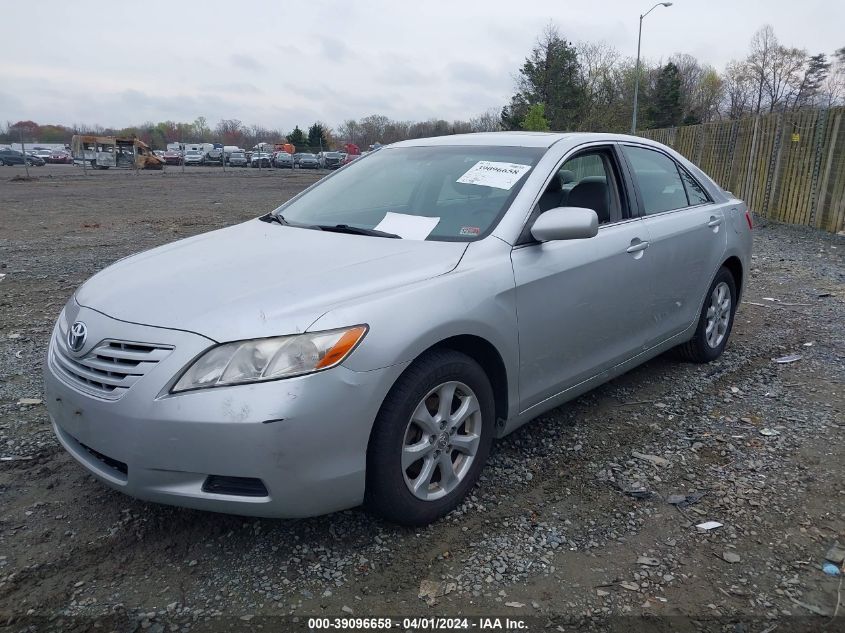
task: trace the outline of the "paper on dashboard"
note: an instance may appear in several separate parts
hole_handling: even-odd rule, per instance
[[[391,233],[398,235],[404,239],[423,240],[430,234],[440,221],[440,217],[432,217],[403,214],[391,212],[387,212],[384,218],[374,229],[380,231]]]

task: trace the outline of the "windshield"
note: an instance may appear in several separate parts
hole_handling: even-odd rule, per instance
[[[527,175],[543,154],[544,148],[476,146],[416,147],[385,148],[351,164],[278,209],[288,223],[308,225],[345,225],[400,234],[406,237],[443,241],[468,241],[485,235],[493,229],[521,187]]]

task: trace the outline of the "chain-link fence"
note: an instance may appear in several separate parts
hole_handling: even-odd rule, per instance
[[[776,113],[730,121],[722,121],[690,126],[641,131],[641,135],[668,145],[698,165],[722,186],[744,200],[754,212],[764,217],[786,222],[812,226],[833,232],[845,230],[845,107],[822,110]]]

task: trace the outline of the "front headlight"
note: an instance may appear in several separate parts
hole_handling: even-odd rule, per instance
[[[272,380],[302,375],[331,368],[342,362],[362,340],[368,329],[365,324],[344,329],[270,338],[249,340],[223,344],[209,350],[193,362],[171,389],[171,393],[203,388]]]

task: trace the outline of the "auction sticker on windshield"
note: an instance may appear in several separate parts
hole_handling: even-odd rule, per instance
[[[475,165],[462,175],[456,182],[466,184],[471,184],[509,190],[531,167],[527,165],[488,161],[478,161]]]

